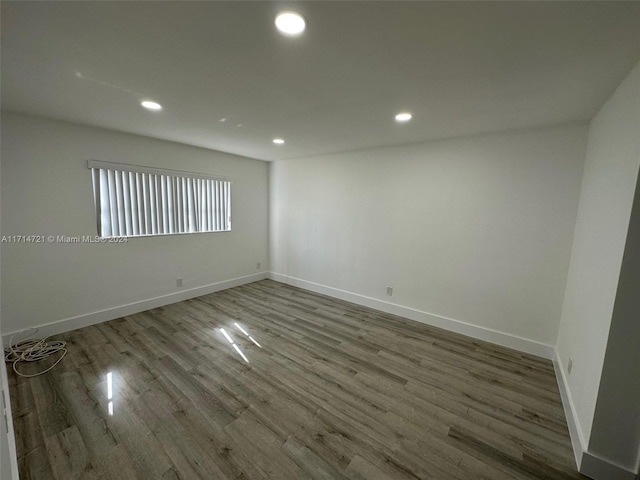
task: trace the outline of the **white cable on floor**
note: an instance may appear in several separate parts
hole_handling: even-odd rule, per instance
[[[40,339],[29,339],[38,332],[38,328],[32,328],[18,333],[11,336],[8,348],[4,348],[5,358],[5,362],[11,362],[15,373],[20,376],[29,378],[41,375],[51,370],[63,359],[67,352],[65,341],[51,341],[47,342],[48,337]],[[18,371],[17,366],[18,362],[34,362],[43,360],[59,352],[63,352],[60,357],[52,366],[40,372],[33,374],[24,374]],[[15,344],[13,343],[14,337],[24,334],[26,331],[33,331],[22,340]]]

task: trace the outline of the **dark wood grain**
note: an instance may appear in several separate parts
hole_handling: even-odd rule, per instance
[[[199,479],[358,480],[585,479],[576,470],[553,368],[549,361],[282,284],[265,280],[59,335],[68,342],[69,353],[60,365],[45,375],[28,379],[9,373],[21,479]],[[112,398],[108,398],[107,373],[112,377]],[[224,328],[235,343],[230,344],[219,329]],[[253,339],[249,338],[235,325],[236,321]]]

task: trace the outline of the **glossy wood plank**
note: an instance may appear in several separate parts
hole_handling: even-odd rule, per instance
[[[265,280],[78,330],[59,336],[68,342],[69,354],[58,367],[43,376],[27,379],[11,374],[10,382],[21,479],[206,479],[383,480],[432,479],[442,480],[579,479],[574,462],[553,368],[549,361],[282,284]],[[223,327],[233,344],[222,334]]]

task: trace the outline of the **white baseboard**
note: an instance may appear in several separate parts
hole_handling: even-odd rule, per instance
[[[5,414],[6,427],[6,431],[0,431],[0,435],[7,436],[0,441],[0,447],[6,451],[0,453],[6,459],[5,454],[8,453],[9,465],[0,465],[0,476],[4,479],[6,474],[8,480],[19,480],[16,445],[9,391],[8,379],[6,370],[7,364],[3,361],[0,367],[0,415]]]
[[[553,363],[560,392],[563,406],[572,444],[574,454],[579,472],[595,480],[638,480],[637,474],[603,459],[588,451],[588,446],[577,416],[576,411],[568,381],[566,374],[566,370],[556,349],[554,353]]]
[[[287,284],[378,310],[422,323],[441,328],[457,333],[548,359],[553,359],[554,347],[549,345],[519,337],[495,330],[475,325],[396,304],[384,301],[293,277],[271,272],[268,278]]]
[[[595,480],[638,480],[636,474],[624,468],[604,460],[589,452],[584,452],[579,472]]]
[[[554,353],[553,364],[559,389],[572,444],[576,465],[580,468],[584,452],[587,450],[587,444],[579,422],[566,375],[566,369],[556,349],[554,349]]]
[[[41,325],[35,326],[38,330],[38,337],[44,337],[58,334],[133,314],[200,296],[268,278],[268,272],[261,272],[256,274],[249,275],[177,292],[132,303],[77,316]],[[4,334],[2,338],[4,345],[8,346],[9,338],[20,331]]]

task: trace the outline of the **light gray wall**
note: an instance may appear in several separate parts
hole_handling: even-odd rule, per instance
[[[10,401],[8,379],[6,373],[6,365],[3,361],[0,365],[0,479],[6,480],[17,479],[17,464],[15,443]],[[0,310],[0,340],[2,337],[3,328],[2,325],[2,315]],[[0,305],[2,304],[1,283],[1,275],[0,278]],[[0,194],[1,192],[1,165],[0,167]],[[2,227],[0,224],[0,238],[2,234]],[[0,211],[1,209],[1,194],[0,196]],[[1,248],[0,250],[0,264],[1,262]]]
[[[575,222],[587,135],[587,125],[570,125],[551,128],[472,137],[298,160],[271,163],[271,258],[272,272],[460,321],[548,345],[555,345]],[[393,298],[385,296],[385,286],[394,286]]]
[[[85,164],[88,159],[100,160],[222,175],[232,178],[232,232],[133,238],[126,244],[18,244],[6,243],[2,244],[2,311],[3,333],[7,334],[18,330],[175,293],[177,277],[183,278],[185,290],[257,273],[256,262],[268,269],[268,164],[260,161],[133,135],[14,114],[2,114],[2,235],[89,236],[97,235],[90,171]]]
[[[594,416],[589,451],[601,458],[622,466],[636,473],[640,464],[640,182],[637,182],[632,212],[613,312]]]
[[[572,252],[556,352],[563,371],[582,448],[586,450],[589,443],[616,296],[640,161],[640,64],[638,64],[594,118],[591,123]],[[569,375],[568,364],[570,357],[573,361],[573,369]]]

